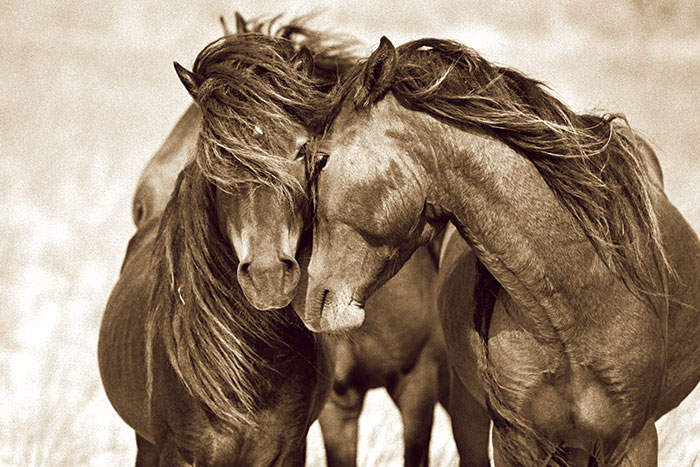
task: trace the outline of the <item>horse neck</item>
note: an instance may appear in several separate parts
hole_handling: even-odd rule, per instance
[[[630,293],[621,281],[615,278],[599,257],[590,241],[569,212],[559,201],[531,162],[495,137],[463,130],[441,122],[426,114],[405,110],[404,115],[415,130],[410,142],[412,158],[419,157],[429,179],[427,185],[433,188],[428,199],[445,211],[481,261],[521,309],[546,314],[555,327],[573,326],[585,319],[596,319],[591,315],[616,306],[604,303],[614,293],[624,297],[617,306],[629,305]]]

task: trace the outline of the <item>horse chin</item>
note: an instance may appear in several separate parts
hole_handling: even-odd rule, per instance
[[[251,305],[256,309],[262,311],[269,311],[282,309],[291,303],[293,297],[289,296],[261,297],[256,293],[242,287],[243,294]]]
[[[349,303],[344,305],[337,304],[337,302],[330,306],[326,306],[322,311],[320,319],[321,332],[334,334],[339,333],[343,333],[359,327],[364,323],[365,313],[364,307],[360,303],[353,300]]]
[[[333,334],[338,334],[346,332],[356,328],[362,325],[364,321],[365,315],[364,305],[360,302],[351,298],[349,294],[339,293],[334,293],[326,289],[316,294],[309,296],[305,307],[305,311],[302,315],[302,319],[307,328],[313,332],[319,332]]]

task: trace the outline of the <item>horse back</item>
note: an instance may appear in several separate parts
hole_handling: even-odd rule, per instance
[[[132,217],[138,229],[154,218],[159,217],[164,211],[174,187],[178,175],[193,155],[201,123],[201,112],[195,104],[191,104],[158,150],[150,159],[140,176],[132,203]]]
[[[98,357],[100,373],[104,388],[109,400],[121,418],[145,439],[152,441],[150,414],[150,403],[146,391],[145,336],[145,327],[147,308],[153,276],[151,272],[151,251],[157,232],[158,222],[150,222],[135,234],[130,241],[119,278],[108,300],[101,324],[98,346]]]

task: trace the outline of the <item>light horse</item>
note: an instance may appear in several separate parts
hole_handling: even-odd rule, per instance
[[[449,361],[469,393],[486,405],[494,424],[493,439],[495,465],[657,465],[657,438],[654,421],[678,404],[700,380],[700,245],[696,235],[650,176],[646,156],[629,129],[609,117],[574,113],[537,82],[512,69],[495,66],[461,43],[431,39],[415,41],[396,49],[385,37],[367,61],[349,73],[330,103],[325,134],[311,158],[320,171],[315,184],[315,220],[304,321],[313,331],[338,331],[363,322],[365,300],[449,219],[472,249],[479,264],[464,285],[462,311],[442,316]]]
[[[358,421],[367,389],[385,386],[398,406],[404,423],[405,465],[426,464],[434,405],[438,397],[447,406],[448,380],[442,339],[433,297],[436,276],[435,253],[423,247],[398,275],[377,293],[368,307],[383,311],[372,315],[378,319],[350,335],[333,337],[329,355],[335,363],[335,380],[331,396],[320,417],[329,465],[355,465]],[[161,214],[178,173],[196,151],[202,117],[201,104],[195,104],[188,109],[161,148],[151,160],[141,176],[133,204],[134,221],[140,231]],[[280,246],[258,231],[281,231],[296,238],[298,231],[291,232],[287,226],[296,225],[301,210],[280,202],[275,190],[265,186],[256,186],[254,196],[249,196],[251,185],[237,185],[228,193],[217,193],[228,198],[229,209],[220,212],[231,238],[242,236],[237,230],[245,228],[250,232],[242,246],[231,240],[234,252],[274,250]],[[342,42],[308,29],[301,24],[292,24],[279,29],[278,34],[307,45],[314,51],[313,79],[322,84],[333,83],[355,58],[343,51]],[[195,99],[200,95],[197,84],[203,82],[202,77],[180,69],[179,74]],[[259,24],[250,27],[236,14],[238,34],[261,29]],[[482,459],[486,458],[486,444],[483,427],[481,447]],[[266,135],[275,128],[259,125]],[[397,328],[394,319],[403,319],[405,324]],[[242,117],[256,113],[240,109]],[[301,171],[304,161],[300,158],[297,169]]]

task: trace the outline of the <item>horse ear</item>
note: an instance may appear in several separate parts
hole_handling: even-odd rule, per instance
[[[193,98],[196,102],[198,99],[198,90],[204,79],[201,75],[190,71],[181,66],[178,62],[174,62],[175,70],[179,78],[189,93]]]
[[[362,86],[358,89],[353,101],[357,107],[365,107],[373,103],[385,94],[387,90],[391,87],[398,59],[396,51],[393,45],[386,36],[382,36],[379,46],[370,56],[365,66]]]
[[[235,12],[236,28],[236,34],[242,34],[247,33],[249,32],[246,20],[245,20],[239,12]]]
[[[223,15],[222,15],[218,17],[223,30],[224,36],[228,36],[231,35],[231,32]]]
[[[292,65],[296,70],[305,75],[309,77],[312,75],[314,67],[314,61],[313,54],[307,46],[302,46],[298,52],[292,57],[291,61]]]

